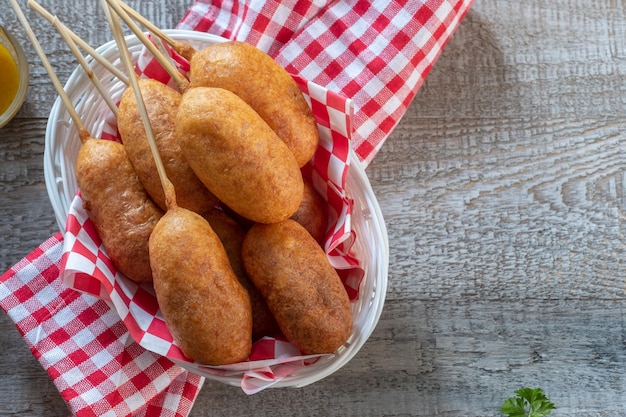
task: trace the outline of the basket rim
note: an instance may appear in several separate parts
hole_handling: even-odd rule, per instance
[[[350,166],[346,190],[358,202],[368,209],[367,224],[357,232],[365,241],[371,241],[372,256],[368,261],[361,287],[372,294],[368,299],[368,311],[360,317],[363,324],[354,332],[345,348],[340,353],[303,368],[301,372],[297,372],[279,380],[269,387],[275,388],[288,387],[302,387],[320,380],[335,372],[349,362],[365,344],[379,321],[384,304],[387,287],[389,256],[389,245],[387,232],[383,216],[363,166],[352,149],[350,149]],[[68,184],[63,171],[65,159],[61,159],[58,165],[54,160],[72,137],[60,139],[57,134],[59,129],[70,128],[77,134],[68,120],[69,116],[60,98],[58,96],[50,112],[45,137],[44,162],[44,174],[46,186],[59,228],[64,234],[66,219],[77,189]],[[179,40],[206,42],[222,42],[228,39],[205,33],[186,30],[171,29],[163,31],[173,38]],[[227,376],[198,372],[194,369],[189,369],[184,362],[174,361],[181,366],[204,377],[235,386],[241,386],[241,376]],[[75,68],[64,87],[68,94],[83,83],[91,83],[80,66]],[[115,42],[111,40],[96,49],[103,55],[117,49]],[[138,46],[139,42],[135,35],[126,36],[129,48]],[[351,190],[350,180],[354,181],[361,187]]]

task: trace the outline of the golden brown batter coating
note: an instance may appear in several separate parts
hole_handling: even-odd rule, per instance
[[[300,205],[303,194],[303,182],[302,175],[293,154],[251,107],[234,94],[226,90],[217,88],[197,87],[184,92],[176,120],[176,133],[183,143],[183,152],[192,169],[210,191],[226,205],[240,215],[255,222],[266,223],[281,221],[293,215]]]
[[[327,203],[315,189],[310,181],[304,181],[304,189],[303,198],[300,206],[291,218],[303,226],[314,238],[321,245],[324,239],[327,225]]]
[[[241,251],[246,232],[243,227],[221,210],[217,209],[213,209],[203,215],[220,239],[223,244],[233,269],[240,282],[249,293],[252,309],[253,326],[252,329],[252,339],[255,341],[265,336],[275,336],[280,334],[280,330],[263,297],[247,275],[244,268],[241,256]]]
[[[351,306],[347,293],[336,271],[330,264],[323,250],[306,230],[295,221],[289,219],[282,222],[268,225],[256,224],[248,231],[243,245],[242,256],[247,273],[264,297],[286,338],[305,354],[333,353],[349,338],[353,325]]]
[[[293,152],[301,168],[313,157],[319,141],[317,126],[311,111],[299,88],[289,73],[268,55],[259,49],[247,43],[235,41],[229,41],[212,45],[195,53],[191,61],[190,79],[192,87],[204,86],[224,88],[237,94],[256,111],[288,146]]]
[[[169,87],[157,81],[150,79],[139,79],[139,85],[149,118],[151,126],[166,172],[176,191],[177,205],[199,213],[209,210],[217,203],[217,199],[201,182],[190,167],[183,155],[180,140],[175,136],[174,125],[181,98],[181,94]],[[118,118],[118,127],[127,152],[144,187],[148,193],[162,209],[166,210],[165,196],[147,138],[146,132],[139,111],[133,90],[129,88],[123,93],[119,107]]]
[[[148,243],[150,234],[163,213],[149,197],[142,186],[122,145],[116,142],[105,140],[88,139],[80,148],[76,165],[76,179],[89,217],[93,223],[112,262],[119,271],[132,280],[139,282],[152,281],[152,275],[149,262]]]
[[[154,278],[154,287],[158,302],[166,322],[175,340],[186,356],[203,364],[218,365],[234,363],[246,360],[250,354],[251,346],[252,315],[249,296],[234,274],[223,246],[207,221],[199,215],[183,208],[176,207],[167,211],[155,228],[150,238],[150,257]]]

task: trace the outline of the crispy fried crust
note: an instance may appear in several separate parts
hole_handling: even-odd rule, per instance
[[[181,141],[175,136],[174,125],[181,98],[181,94],[158,81],[150,79],[140,79],[139,84],[157,146],[167,174],[175,189],[177,205],[201,214],[210,209],[217,203],[217,199],[203,184],[194,173],[184,157],[181,147]],[[118,128],[127,152],[144,188],[153,199],[163,210],[167,209],[163,190],[133,90],[129,88],[123,93],[119,107],[118,118]]]
[[[264,297],[286,338],[305,354],[333,353],[349,338],[353,325],[353,321],[350,302],[344,287],[337,273],[328,261],[324,252],[307,231],[295,221],[289,219],[282,222],[268,225],[256,224],[248,232],[243,244],[242,255],[246,271]]]
[[[313,237],[321,245],[324,239],[327,225],[327,213],[326,202],[322,197],[315,189],[310,181],[304,181],[304,189],[303,198],[300,206],[291,218],[303,226]]]
[[[176,121],[176,135],[183,140],[183,153],[193,170],[209,190],[231,209],[240,215],[255,222],[270,223],[283,220],[291,216],[299,207],[303,193],[303,182],[302,175],[293,154],[251,107],[234,94],[226,90],[217,88],[197,87],[188,90],[183,96]]]
[[[203,364],[220,365],[243,361],[248,358],[251,348],[252,315],[249,296],[236,277],[231,267],[226,253],[218,237],[204,218],[188,210],[176,207],[167,211],[150,236],[150,259],[154,277],[154,287],[158,302],[166,322],[175,340],[186,356]]]
[[[273,316],[261,294],[246,274],[241,256],[241,251],[246,232],[243,227],[221,210],[217,209],[213,209],[206,213],[204,216],[220,239],[227,254],[234,272],[240,282],[247,291],[250,297],[253,321],[252,334],[253,341],[257,340],[265,336],[275,336],[279,334],[280,330]]]
[[[76,166],[76,178],[88,215],[95,227],[112,262],[119,271],[132,280],[139,282],[152,281],[152,275],[149,262],[148,239],[155,225],[163,213],[149,197],[142,186],[122,145],[116,142],[105,140],[88,139],[80,148]]]
[[[313,115],[299,88],[291,76],[267,54],[255,47],[243,42],[231,41],[212,45],[195,53],[190,63],[190,78],[192,87],[202,86],[224,88],[238,95],[256,111],[287,145],[293,152],[301,168],[313,157],[319,141],[317,128]]]

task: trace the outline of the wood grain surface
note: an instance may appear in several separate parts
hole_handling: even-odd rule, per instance
[[[557,407],[554,416],[626,416],[626,332],[625,328],[626,236],[626,129],[626,2],[617,0],[478,0],[442,53],[403,119],[366,170],[383,211],[390,239],[389,285],[383,314],[371,338],[351,362],[326,379],[300,389],[270,389],[248,397],[239,389],[206,380],[190,416],[500,416],[500,404],[522,386],[541,387]],[[19,34],[31,60],[31,83],[27,101],[16,119],[0,131],[0,268],[6,270],[57,230],[44,184],[42,162],[46,122],[55,94],[33,52],[20,32],[7,2],[0,3],[1,23]],[[0,312],[0,416],[66,416],[65,404],[5,313]],[[41,3],[56,13],[93,46],[111,39],[96,2],[88,0],[49,0]],[[190,4],[189,0],[135,0],[128,3],[161,27],[174,27]],[[77,64],[47,24],[37,28],[62,80],[66,79]]]

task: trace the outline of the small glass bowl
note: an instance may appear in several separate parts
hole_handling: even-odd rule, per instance
[[[25,54],[21,46],[15,37],[4,28],[5,27],[0,26],[0,43],[8,50],[14,61],[17,65],[19,74],[19,84],[17,92],[12,102],[4,113],[0,114],[0,128],[4,126],[14,117],[21,107],[25,99],[29,82],[29,73],[28,62]]]

